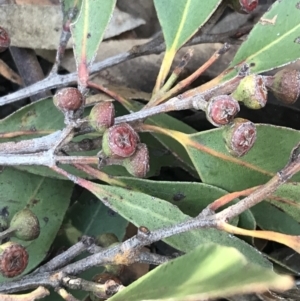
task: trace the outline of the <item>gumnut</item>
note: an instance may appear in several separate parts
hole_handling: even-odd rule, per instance
[[[10,45],[10,38],[8,33],[4,28],[0,27],[0,52],[2,52],[6,50]]]
[[[229,6],[236,11],[243,14],[248,14],[255,10],[259,3],[259,0],[229,0]]]
[[[118,158],[126,158],[131,156],[135,153],[137,145],[139,142],[139,137],[135,130],[127,123],[120,123],[122,124],[115,125],[106,130],[103,135],[102,140],[102,151],[107,157]]]
[[[67,87],[69,88],[64,88],[57,91],[53,98],[54,105],[60,110],[63,112],[71,111],[75,111],[79,109],[82,106],[83,102],[83,97],[80,91],[76,88],[72,87]]]
[[[15,229],[14,234],[14,236],[22,240],[26,241],[30,241],[35,239],[39,236],[40,232],[40,226],[39,221],[36,215],[29,209],[25,208],[17,212],[13,217],[10,223],[10,228]]]
[[[232,121],[236,114],[239,112],[240,108],[239,104],[232,96],[226,95],[220,95],[210,99],[208,102],[206,110],[206,117],[209,122],[218,127],[225,125]]]
[[[274,77],[272,84],[269,87],[270,89],[273,93],[276,98],[280,101],[287,104],[291,104],[295,103],[299,96],[300,92],[300,71],[293,69],[282,69],[275,74]]]
[[[19,275],[24,271],[27,266],[29,258],[28,254],[25,248],[19,244],[15,242],[8,242],[1,245],[0,246],[0,273],[5,277],[11,278]]]
[[[97,104],[92,108],[92,109],[89,116],[89,122],[90,126],[96,130],[97,132],[104,133],[104,131],[110,127],[114,124],[115,111],[114,106],[112,102],[102,102]]]
[[[122,283],[119,278],[111,274],[107,273],[103,273],[101,274],[96,274],[92,279],[92,281],[98,284],[105,285],[107,286],[107,290],[104,292],[103,293],[99,292],[100,293],[94,292],[90,292],[89,296],[92,301],[97,301],[106,300],[107,296],[104,295],[110,295],[109,290],[114,290],[115,287],[118,286],[122,285]]]
[[[149,154],[148,149],[146,144],[142,143],[139,143],[137,147],[136,151],[131,157],[127,158],[123,161],[123,165],[129,173],[135,177],[140,178],[144,178],[149,170]]]
[[[263,77],[264,76],[252,74],[245,77],[241,80],[238,86],[232,95],[238,102],[243,102],[245,106],[251,109],[261,109],[266,105],[267,101],[267,89]]]
[[[240,157],[246,154],[251,149],[255,142],[256,138],[256,129],[255,124],[250,121],[246,119],[240,118],[235,118],[233,122],[224,127],[223,137],[225,141],[226,147],[230,154],[236,157]]]

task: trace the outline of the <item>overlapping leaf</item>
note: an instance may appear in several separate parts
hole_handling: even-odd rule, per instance
[[[10,168],[6,168],[0,175],[0,182],[1,186],[0,197],[0,212],[4,217],[8,215],[8,220],[11,220],[12,216],[18,211],[26,207],[32,210],[37,216],[39,220],[41,229],[39,237],[33,241],[27,242],[12,238],[13,241],[17,241],[26,247],[29,254],[29,263],[23,274],[27,273],[35,267],[40,264],[45,257],[54,240],[63,220],[66,211],[68,207],[74,184],[69,182],[42,177],[30,174]],[[0,276],[0,282],[8,280]]]
[[[161,199],[142,193],[129,190],[119,187],[114,187],[96,184],[82,179],[79,184],[87,189],[94,194],[108,206],[128,220],[137,226],[145,226],[152,230],[173,225],[188,220],[190,217],[184,214],[175,206]],[[222,245],[235,247],[251,261],[263,266],[269,267],[269,263],[253,248],[249,245],[235,237],[214,229],[200,229],[173,236],[165,239],[168,244],[184,252],[189,252],[201,243],[213,242]]]
[[[263,184],[285,166],[288,161],[292,148],[300,141],[300,135],[299,131],[287,128],[268,125],[257,125],[257,139],[254,146],[245,156],[238,158],[231,156],[227,150],[222,136],[223,130],[222,128],[190,135],[183,135],[179,133],[172,133],[172,136],[184,145],[190,156],[203,182],[222,188],[228,191],[236,191]],[[294,181],[300,181],[300,174],[293,176]]]
[[[280,276],[269,270],[248,262],[242,254],[235,249],[216,245],[206,244],[196,248],[188,254],[167,263],[153,270],[111,298],[112,301],[119,301],[160,300],[201,300],[221,298],[239,294],[264,292],[270,289],[284,290],[293,286],[292,278],[288,276]]]
[[[202,26],[203,26],[221,2],[221,0],[200,1],[196,0],[154,0],[154,2],[157,13],[163,32],[166,45],[166,51],[158,78],[158,82],[162,83],[166,77],[167,74],[170,69],[173,59],[178,49]]]
[[[291,0],[287,1],[276,1],[268,11],[262,16],[236,54],[227,72],[231,70],[225,77],[224,80],[234,76],[237,72],[231,68],[246,63],[250,65],[252,73],[261,73],[287,64],[300,58],[300,26],[299,19],[300,17],[299,0]]]
[[[113,10],[115,6],[116,0],[101,0],[93,1],[83,0],[81,8],[80,13],[77,19],[71,26],[71,30],[74,43],[74,53],[78,67],[85,65],[88,67],[93,61],[99,46],[104,34],[104,32],[111,17]]]

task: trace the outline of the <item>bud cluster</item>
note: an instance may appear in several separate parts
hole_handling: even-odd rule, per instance
[[[25,248],[19,243],[10,241],[0,245],[0,273],[5,277],[14,277],[20,275],[24,271],[28,264],[29,257],[27,252]],[[35,239],[39,236],[40,232],[40,228],[39,221],[36,215],[29,209],[25,208],[17,212],[13,217],[10,223],[5,224],[5,228],[9,227],[0,234],[6,233],[6,236],[12,236],[24,241],[30,241]]]

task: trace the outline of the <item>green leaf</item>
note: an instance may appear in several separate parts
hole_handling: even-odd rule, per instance
[[[272,6],[261,18],[250,33],[247,39],[238,50],[228,70],[227,71],[233,70],[223,79],[228,79],[232,77],[236,74],[236,69],[232,70],[235,67],[245,63],[249,64],[251,68],[251,73],[261,73],[287,64],[300,58],[300,26],[299,19],[300,17],[299,0],[290,0],[288,1],[276,1]]]
[[[221,298],[242,294],[264,292],[270,289],[284,290],[293,286],[293,281],[291,277],[287,276],[280,276],[272,271],[248,262],[242,254],[233,248],[226,247],[209,244],[205,244],[196,248],[188,254],[171,261],[156,268],[139,279],[111,298],[112,301],[119,301],[160,300],[203,300]]]
[[[173,225],[190,219],[190,217],[184,214],[175,206],[163,200],[143,193],[137,192],[123,188],[96,184],[88,181],[83,180],[78,183],[94,194],[108,206],[112,209],[137,226],[145,226],[152,230]],[[198,229],[164,239],[170,245],[184,252],[189,252],[201,243],[213,242],[222,245],[235,247],[247,257],[251,261],[266,267],[270,267],[269,262],[264,259],[254,248],[244,242],[233,236],[215,229]]]
[[[32,210],[38,217],[40,224],[41,231],[38,238],[29,242],[25,242],[12,237],[12,240],[20,243],[26,247],[29,254],[29,263],[23,274],[27,273],[41,263],[46,256],[60,227],[69,204],[70,199],[73,188],[73,183],[64,181],[41,177],[30,174],[10,168],[6,168],[0,175],[0,183],[1,187],[0,196],[0,200],[1,208],[0,213],[5,216],[8,214],[8,219],[11,220],[12,216],[18,211],[26,207]],[[8,280],[0,276],[0,283]]]
[[[101,0],[93,1],[83,0],[79,16],[75,22],[71,24],[71,30],[74,43],[73,49],[77,64],[78,67],[82,64],[86,64],[88,66],[93,62],[94,58],[99,47],[99,45],[103,38],[104,32],[112,15],[113,10],[115,6],[116,0]]]
[[[98,199],[85,189],[76,202],[71,206],[67,212],[62,226],[60,232],[55,241],[54,246],[58,251],[63,247],[65,249],[75,244],[82,235],[86,235],[92,237],[96,237],[106,233],[114,233],[119,240],[122,241],[125,235],[127,224],[128,226],[128,221],[123,218],[118,214],[107,207]],[[103,272],[103,267],[94,267],[80,274],[79,277],[91,281],[94,275],[98,274]],[[86,292],[79,290],[72,292],[74,297],[81,299],[86,295]],[[78,260],[90,255],[85,253],[75,259]]]
[[[158,82],[162,83],[166,77],[167,74],[170,69],[173,59],[178,49],[185,44],[190,37],[195,34],[198,29],[205,24],[221,2],[221,0],[200,1],[196,0],[154,0],[154,2],[158,17],[163,32],[166,45],[166,50],[165,54],[158,78]]]
[[[298,222],[297,222],[291,217],[270,204],[266,202],[262,202],[250,209],[253,213],[257,223],[260,228],[267,230],[293,235],[299,235],[300,231],[300,226]]]
[[[163,199],[175,205],[184,213],[192,217],[196,217],[199,213],[215,200],[228,193],[227,191],[213,186],[202,183],[182,182],[177,182],[157,181],[124,177],[118,177],[117,179],[123,183],[127,187],[136,191],[139,191],[157,198]],[[246,224],[252,215],[250,210],[246,210],[239,218],[244,219],[243,224]],[[233,200],[231,204],[237,202],[237,200]],[[234,222],[238,223],[238,219]],[[229,205],[222,207],[224,208]]]
[[[245,156],[238,158],[232,157],[227,151],[222,137],[223,129],[221,128],[182,137],[175,137],[175,139],[181,138],[181,141],[185,146],[203,182],[222,188],[230,192],[241,190],[266,183],[278,171],[284,167],[288,161],[292,149],[300,140],[300,132],[287,128],[268,125],[261,125],[257,124],[257,139],[252,149]],[[300,181],[300,173],[293,177],[294,181]]]
[[[286,183],[278,188],[273,194],[270,198],[267,199],[268,202],[281,209],[282,210],[294,219],[299,223],[300,223],[300,202],[299,198],[300,192],[300,183]]]
[[[69,17],[72,16],[71,22],[72,21],[73,21],[77,18],[78,14],[79,11],[82,4],[82,0],[65,0],[61,1],[61,6],[63,14],[63,21],[64,23],[71,18]]]

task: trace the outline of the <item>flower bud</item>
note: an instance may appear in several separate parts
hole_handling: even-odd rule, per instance
[[[102,102],[97,104],[92,108],[92,109],[89,116],[89,122],[90,126],[94,128],[97,132],[104,133],[104,131],[110,127],[114,124],[115,111],[114,106],[112,102]]]
[[[228,124],[235,116],[239,111],[240,107],[238,103],[233,97],[226,95],[220,95],[210,99],[208,102],[206,110],[206,117],[209,122],[218,127]]]
[[[28,254],[25,248],[19,244],[15,242],[8,242],[1,245],[0,246],[0,273],[5,277],[11,278],[19,275],[24,271],[27,266],[29,258]]]
[[[68,88],[64,88],[56,92],[56,93],[53,98],[54,105],[60,110],[63,112],[70,111],[75,111],[79,109],[82,106],[83,102],[83,97],[81,93],[77,88],[69,87]]]
[[[267,90],[262,76],[253,74],[245,77],[241,80],[238,86],[232,95],[238,102],[243,102],[245,106],[251,109],[261,109],[266,105],[267,101]]]
[[[36,215],[29,209],[25,208],[17,212],[13,217],[10,223],[10,228],[11,228],[15,229],[14,234],[14,236],[22,240],[26,241],[30,241],[35,239],[39,236],[40,232],[40,228],[39,221]]]
[[[283,69],[279,71],[274,75],[274,79],[272,83],[269,87],[272,92],[277,99],[282,102],[287,104],[291,104],[295,103],[299,96],[300,92],[300,71],[292,69]]]
[[[139,143],[137,147],[136,151],[131,157],[127,158],[123,161],[123,165],[132,176],[139,178],[144,178],[149,170],[149,154],[148,149],[146,144],[142,143]]]
[[[102,140],[102,151],[106,156],[114,158],[126,158],[131,156],[135,153],[137,145],[139,142],[139,137],[135,130],[127,123],[120,123],[122,124],[115,125],[106,130],[103,135]]]
[[[10,45],[10,39],[9,35],[5,29],[1,27],[0,28],[0,52],[2,52],[6,50]]]
[[[256,129],[255,125],[251,121],[241,118],[235,118],[233,122],[224,127],[223,137],[225,141],[226,147],[230,154],[236,157],[240,157],[244,155],[251,149],[255,142],[256,138]]]
[[[240,13],[244,14],[248,14],[255,10],[259,3],[259,0],[228,0],[228,3],[231,8]]]

